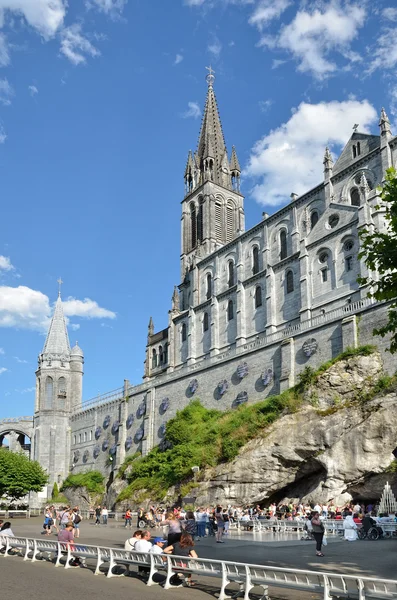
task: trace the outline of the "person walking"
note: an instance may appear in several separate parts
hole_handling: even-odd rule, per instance
[[[167,519],[161,522],[159,526],[168,526],[167,546],[171,546],[174,542],[179,541],[182,533],[182,526],[181,522],[174,513],[170,512],[167,516]]]
[[[323,539],[325,530],[323,522],[321,521],[319,512],[315,511],[313,515],[311,520],[313,536],[316,542],[316,555],[323,557],[322,548]]]
[[[102,517],[103,524],[106,525],[108,524],[108,510],[105,505],[102,509],[101,513]]]
[[[130,530],[132,527],[132,514],[130,508],[127,508],[125,515],[125,528],[130,527]]]
[[[222,539],[224,532],[224,526],[225,524],[223,516],[222,506],[218,505],[216,508],[215,513],[215,518],[217,526],[216,537],[216,542],[219,543],[225,543]]]
[[[207,515],[203,510],[202,508],[198,508],[198,509],[195,516],[197,525],[197,536],[200,538],[204,538],[206,535],[206,527]]]
[[[100,525],[101,507],[99,504],[95,509],[95,525]]]
[[[78,539],[80,536],[80,524],[82,520],[82,517],[79,511],[79,507],[76,506],[73,510],[74,519],[73,520],[75,530],[74,531],[75,538]]]

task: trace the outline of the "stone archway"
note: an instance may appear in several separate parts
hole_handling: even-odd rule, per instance
[[[23,451],[30,457],[31,446],[31,442],[33,434],[33,419],[30,417],[21,417],[19,418],[13,418],[0,420],[0,447],[4,445],[8,446],[11,451]],[[4,442],[9,442],[5,444]]]

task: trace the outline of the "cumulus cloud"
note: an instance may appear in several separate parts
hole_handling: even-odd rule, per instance
[[[383,32],[378,39],[374,48],[371,54],[372,58],[369,65],[368,72],[371,73],[378,69],[393,69],[397,64],[397,47],[396,43],[397,27],[388,27]]]
[[[38,94],[38,89],[35,85],[34,85],[27,86],[31,96],[33,97]]]
[[[0,79],[0,102],[5,106],[7,106],[11,104],[11,100],[14,95],[14,90],[12,86],[11,86],[6,78],[2,79]]]
[[[297,12],[292,22],[282,27],[280,31],[276,36],[264,35],[258,45],[273,49],[281,49],[291,53],[298,63],[298,71],[310,73],[320,80],[337,70],[338,66],[329,56],[333,53],[338,53],[345,57],[349,62],[357,62],[361,57],[351,50],[351,43],[357,36],[360,28],[364,25],[366,13],[364,8],[353,4],[340,5],[339,3],[334,2],[321,8],[317,8],[310,12],[306,10],[301,10]]]
[[[317,104],[301,103],[288,121],[259,140],[252,149],[245,175],[252,177],[255,183],[251,193],[259,203],[270,206],[278,206],[286,202],[292,192],[302,194],[321,182],[323,174],[322,161],[326,145],[339,147],[345,144],[351,135],[353,123],[360,123],[360,131],[369,132],[369,127],[377,122],[377,112],[367,100],[360,101],[352,100],[340,102],[324,102]]]
[[[6,15],[10,13],[17,17],[22,16],[26,22],[45,38],[49,38],[55,35],[58,30],[62,25],[65,17],[67,4],[66,0],[0,0],[0,19],[3,23]]]
[[[100,56],[100,51],[86,38],[82,32],[82,27],[80,23],[76,23],[62,30],[61,35],[61,47],[59,51],[75,65],[77,65],[85,63],[87,56],[94,57],[94,58]]]
[[[183,60],[183,55],[179,54],[177,54],[174,61],[174,65],[176,65],[180,64]]]
[[[201,110],[199,104],[196,102],[188,102],[188,109],[181,115],[184,119],[188,118],[192,118],[196,119],[200,117],[201,115]]]
[[[261,0],[256,6],[249,20],[249,24],[256,26],[260,29],[262,29],[267,25],[274,19],[279,18],[284,11],[292,4],[291,0]]]
[[[52,308],[48,297],[40,291],[24,286],[13,287],[5,286],[0,286],[0,327],[9,327],[34,330],[42,332],[47,330],[49,325],[52,313]],[[108,318],[112,319],[116,317],[115,313],[99,306],[97,302],[87,298],[83,300],[78,300],[74,298],[68,298],[64,303],[64,312],[67,317],[98,318]]]
[[[120,15],[123,10],[127,0],[87,0],[86,4],[87,8],[91,8],[95,7],[101,11],[112,16]]]
[[[382,12],[382,16],[391,21],[397,21],[397,8],[391,7],[386,7]]]
[[[0,67],[4,67],[9,65],[10,63],[10,55],[7,41],[6,36],[2,33],[0,33]]]
[[[0,272],[1,270],[6,271],[10,271],[14,269],[9,257],[7,257],[0,255]]]
[[[1,367],[0,370],[0,375],[4,374],[3,373],[8,371],[8,369],[4,367]]]

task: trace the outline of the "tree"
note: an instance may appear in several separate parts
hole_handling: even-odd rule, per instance
[[[52,493],[52,499],[54,499],[58,497],[59,495],[59,491],[57,483],[55,482],[53,486]]]
[[[16,453],[4,448],[0,450],[0,497],[6,496],[13,500],[17,500],[25,496],[30,492],[39,492],[48,481],[48,476],[37,461],[31,461],[27,456],[22,453]]]
[[[383,232],[372,228],[363,230],[360,234],[362,248],[358,257],[363,257],[370,272],[370,276],[358,279],[360,284],[369,285],[371,290],[369,295],[379,301],[392,301],[388,313],[388,322],[383,326],[373,330],[374,335],[386,336],[391,333],[390,353],[397,353],[397,173],[395,168],[389,168],[386,172],[386,180],[381,192],[382,206],[375,207],[385,209],[386,228]]]

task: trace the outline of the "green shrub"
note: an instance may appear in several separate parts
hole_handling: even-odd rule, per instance
[[[52,499],[56,498],[59,494],[59,491],[57,483],[55,482],[53,486],[52,493]]]
[[[63,483],[61,489],[62,492],[67,488],[74,488],[85,487],[89,493],[94,494],[103,494],[105,490],[104,486],[104,482],[105,478],[99,471],[89,471],[89,472],[77,474],[69,474]]]

